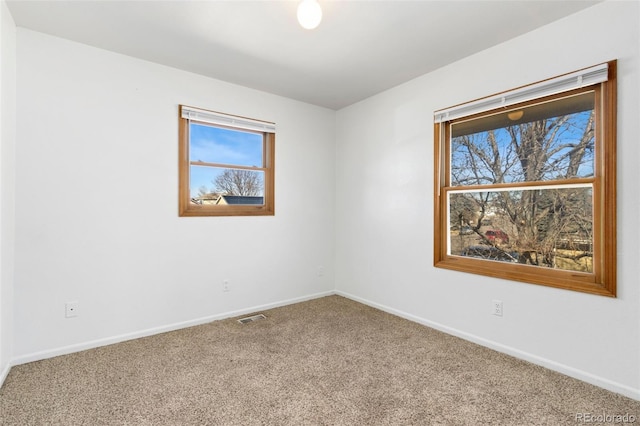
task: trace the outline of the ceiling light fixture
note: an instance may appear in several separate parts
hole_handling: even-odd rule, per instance
[[[523,117],[524,113],[524,111],[520,110],[516,111],[513,111],[507,114],[508,118],[512,121],[516,121]]]
[[[322,18],[322,10],[317,0],[302,0],[297,9],[297,17],[300,24],[303,28],[308,29],[313,29],[317,27],[320,23]]]

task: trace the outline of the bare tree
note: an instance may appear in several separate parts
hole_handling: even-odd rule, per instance
[[[199,187],[198,192],[198,197],[202,197],[210,193],[212,191],[209,191],[205,185],[203,185]]]
[[[244,196],[258,196],[263,194],[263,183],[261,173],[256,171],[237,169],[226,169],[223,173],[217,176],[213,182],[215,186],[215,191],[222,194]]]
[[[451,177],[453,186],[478,185],[523,182],[536,182],[568,179],[588,176],[593,173],[594,121],[593,110],[510,125],[506,127],[452,137]],[[476,220],[474,231],[482,237],[480,230],[482,220],[489,211],[500,216],[516,236],[504,250],[518,251],[520,262],[543,266],[554,267],[557,255],[576,260],[592,255],[590,245],[580,245],[579,250],[568,250],[569,254],[556,250],[569,235],[579,235],[582,241],[592,237],[592,202],[589,190],[584,188],[559,188],[506,191],[462,193],[456,202],[450,203],[451,214],[459,223],[470,222],[472,217]],[[483,237],[484,244],[490,243]]]

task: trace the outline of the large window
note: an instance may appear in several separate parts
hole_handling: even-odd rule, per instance
[[[179,138],[180,142],[179,169],[180,176],[179,191],[179,216],[223,216],[246,215],[274,215],[274,159],[275,125],[271,123],[218,113],[180,105],[180,115]]]
[[[616,120],[616,90],[614,61],[436,112],[435,117],[435,266],[473,273],[615,297],[616,285],[616,162],[615,158]]]

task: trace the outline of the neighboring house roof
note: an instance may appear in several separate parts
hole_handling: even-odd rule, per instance
[[[216,204],[242,205],[260,205],[264,204],[263,196],[246,196],[226,195],[222,195]]]
[[[196,197],[191,197],[191,202],[195,204],[217,204],[219,200],[220,196],[218,193],[210,193],[206,194],[202,194]]]

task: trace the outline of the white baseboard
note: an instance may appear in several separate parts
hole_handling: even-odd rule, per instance
[[[335,291],[336,294],[383,311],[429,327],[497,351],[532,363],[566,375],[636,400],[640,400],[640,389],[636,389],[626,385],[612,381],[578,369],[541,357],[474,335],[392,308],[362,298],[342,291]]]
[[[8,375],[12,365],[11,363],[7,363],[2,370],[1,372],[0,370],[0,388],[1,388],[5,381]]]
[[[327,296],[334,295],[335,291],[328,291],[300,297],[242,309],[209,316],[187,321],[162,326],[134,332],[110,337],[57,348],[23,355],[13,359],[10,365],[18,365],[86,350],[117,343],[189,327],[224,319],[288,305]],[[9,366],[6,371],[5,375],[8,374]],[[0,376],[3,381],[5,376]]]

